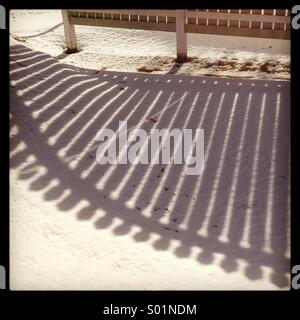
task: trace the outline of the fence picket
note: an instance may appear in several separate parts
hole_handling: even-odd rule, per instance
[[[74,9],[70,10],[62,10],[66,41],[69,53],[77,50],[77,46],[74,25],[86,25],[149,30],[176,32],[177,50],[177,59],[183,61],[187,59],[187,46],[186,33],[197,33],[266,38],[285,39],[290,39],[290,11],[281,9],[274,10],[270,9],[261,10],[257,9],[202,9],[180,10],[108,10],[79,10]]]

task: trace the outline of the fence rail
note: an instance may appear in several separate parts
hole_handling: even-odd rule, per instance
[[[282,39],[290,39],[290,11],[281,9],[227,9],[205,9],[183,10],[121,10],[116,9],[110,10],[91,10],[74,9],[70,10],[63,10],[63,17],[67,46],[69,52],[77,51],[77,46],[74,25],[84,25],[148,30],[176,32],[177,44],[177,59],[183,62],[187,57],[187,46],[186,33],[196,33],[237,36]]]

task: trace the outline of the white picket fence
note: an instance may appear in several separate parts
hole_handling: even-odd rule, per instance
[[[68,52],[77,52],[77,43],[74,25],[83,25],[109,27],[150,30],[176,32],[177,52],[177,61],[185,61],[187,58],[187,40],[186,33],[197,33],[223,35],[251,37],[282,39],[290,39],[290,11],[281,9],[227,9],[205,9],[183,10],[108,10],[62,10],[65,33]]]

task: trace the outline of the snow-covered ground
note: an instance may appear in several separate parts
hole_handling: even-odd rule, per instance
[[[179,68],[178,75],[164,75],[174,67],[175,37],[169,33],[104,28],[76,27],[81,52],[70,55],[64,55],[65,44],[62,26],[47,31],[61,22],[60,10],[50,11],[11,11],[10,32],[15,36],[11,38],[11,92],[10,255],[10,289],[20,290],[74,289],[85,290],[137,289],[202,290],[276,290],[289,288],[289,81],[279,81],[280,77],[289,78],[288,72],[271,72],[224,70],[221,65],[201,69],[195,62]],[[127,120],[131,127],[140,125],[148,132],[154,125],[158,128],[203,128],[205,133],[205,168],[202,176],[183,176],[180,166],[100,166],[95,161],[95,135],[101,126],[116,129],[119,120]],[[233,60],[241,64],[251,61],[259,66],[268,61],[277,61],[279,65],[289,64],[289,45],[288,41],[254,40],[199,36],[189,36],[189,52],[200,61]],[[208,74],[253,77],[261,80],[247,80],[196,76]],[[158,65],[161,70],[150,74],[137,72],[138,67]],[[159,120],[154,124],[147,119],[154,113]]]
[[[188,34],[188,53],[191,61],[182,65],[174,63],[176,48],[175,32],[164,32],[80,26],[75,27],[80,52],[72,55],[66,55],[62,53],[66,48],[60,10],[44,11],[34,11],[12,10],[10,14],[10,31],[14,38],[35,50],[43,51],[64,62],[76,66],[101,70],[137,72],[139,69],[160,74],[173,73],[192,75],[210,75],[264,79],[290,79],[290,41],[284,40],[263,39],[253,38]]]

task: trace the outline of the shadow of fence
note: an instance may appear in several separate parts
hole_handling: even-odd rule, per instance
[[[27,180],[31,190],[42,192],[45,200],[55,202],[61,212],[76,208],[78,220],[88,220],[95,216],[100,209],[103,215],[94,222],[97,229],[112,228],[115,235],[126,235],[136,226],[140,230],[133,235],[136,242],[148,241],[151,233],[160,236],[152,245],[157,250],[170,250],[170,240],[175,239],[181,244],[172,251],[180,258],[189,258],[193,250],[198,250],[197,257],[200,264],[213,264],[216,252],[225,256],[219,264],[226,272],[238,271],[240,259],[246,262],[244,273],[250,279],[260,279],[263,275],[263,266],[272,269],[271,281],[279,287],[287,287],[289,283],[289,136],[290,121],[289,83],[285,82],[163,75],[85,70],[62,64],[44,53],[33,51],[21,45],[11,46],[10,78],[11,168],[18,171],[18,179]],[[97,144],[95,137],[100,128],[117,129],[120,120],[126,120],[129,127],[140,127],[149,132],[153,128],[203,128],[205,135],[205,166],[202,176],[186,176],[182,165],[99,165],[95,159]],[[157,118],[157,122],[148,121],[153,115]],[[114,220],[123,221],[115,227]]]

